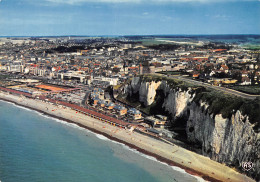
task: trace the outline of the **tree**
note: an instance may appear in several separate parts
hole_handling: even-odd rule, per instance
[[[212,67],[210,66],[205,66],[204,69],[205,67],[204,72],[204,73],[209,74],[211,73],[212,69]]]
[[[235,72],[232,76],[232,78],[238,80],[239,84],[240,83],[242,82],[242,74],[239,72]]]

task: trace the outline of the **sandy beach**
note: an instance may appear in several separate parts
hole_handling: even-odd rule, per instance
[[[223,181],[227,182],[231,181],[238,182],[250,182],[254,180],[244,175],[239,173],[232,169],[222,164],[216,162],[208,158],[187,150],[176,145],[171,145],[141,134],[136,132],[131,132],[127,129],[120,128],[101,121],[85,115],[69,108],[61,106],[56,106],[44,101],[31,99],[0,92],[0,99],[12,102],[25,107],[36,110],[43,113],[63,120],[69,122],[75,123],[80,126],[101,134],[109,138],[125,144],[143,153],[153,156],[159,160],[167,163],[171,165],[180,167],[184,169],[189,173],[200,176],[205,179],[211,181]]]

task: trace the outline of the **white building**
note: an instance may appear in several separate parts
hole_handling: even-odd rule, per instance
[[[96,83],[94,82],[99,83],[106,83],[110,85],[117,85],[118,79],[119,78],[115,78],[101,77],[95,77],[94,79],[93,77],[92,83]]]

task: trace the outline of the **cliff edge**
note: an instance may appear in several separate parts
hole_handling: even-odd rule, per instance
[[[156,114],[166,114],[170,119],[169,125],[172,130],[179,132],[180,136],[188,142],[200,147],[202,155],[209,157],[214,160],[235,168],[239,171],[257,180],[260,180],[260,113],[260,103],[258,99],[252,100],[247,100],[210,89],[201,86],[191,85],[176,79],[151,75],[141,75],[133,78],[129,84],[125,85],[121,98],[131,102],[139,102],[142,107],[146,112]],[[247,171],[243,170],[242,166],[243,162],[251,162],[255,165],[251,170]]]

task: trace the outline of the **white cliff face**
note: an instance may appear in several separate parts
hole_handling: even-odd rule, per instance
[[[128,89],[127,88],[129,94],[132,95],[132,93],[139,93],[139,101],[143,103],[144,103],[145,107],[150,105],[154,102],[156,94],[157,89],[159,89],[163,90],[166,97],[163,106],[167,112],[168,111],[171,115],[172,114],[173,119],[180,116],[186,111],[188,103],[190,103],[194,97],[188,92],[191,90],[183,91],[181,89],[175,90],[170,88],[166,81],[160,81],[156,82],[154,81],[148,82],[144,82],[140,81],[139,77],[134,77],[133,82],[132,80],[131,84]]]
[[[161,84],[161,80],[160,82],[156,82],[152,81],[153,82],[141,82],[141,84],[139,88],[139,101],[144,103],[145,106],[151,105],[154,101],[156,95],[156,91]]]
[[[130,87],[131,85],[131,90],[129,90],[133,92],[130,94],[135,93],[139,91],[140,84],[139,86],[140,82],[140,78],[138,77],[134,77],[132,81]]]
[[[176,118],[179,117],[186,111],[188,103],[189,103],[192,101],[193,97],[189,94],[189,90],[187,91],[181,91],[180,89],[178,90],[170,90],[168,95],[165,99],[163,106],[165,109],[167,111],[172,114],[172,118]]]
[[[253,126],[249,121],[247,116],[243,116],[239,110],[229,119],[223,118],[221,114],[219,114],[214,117],[209,115],[202,112],[200,108],[193,103],[190,108],[190,115],[187,124],[186,132],[189,140],[193,142],[199,141],[202,145],[203,154],[210,157],[214,160],[237,166],[241,166],[243,162],[246,162],[250,161],[254,163],[255,167],[254,171],[248,171],[254,173],[259,176],[260,174],[260,134],[254,132]]]
[[[146,82],[139,79],[134,79],[128,88],[128,92],[139,92],[139,101],[144,103],[146,107],[154,102],[156,95],[156,90],[158,89],[162,90],[165,96],[162,107],[172,115],[173,120],[184,115],[189,119],[182,124],[186,125],[186,129],[187,139],[192,142],[202,144],[202,151],[203,155],[208,156],[214,160],[235,166],[241,169],[242,162],[252,161],[255,166],[254,170],[248,172],[255,175],[260,179],[260,134],[254,132],[253,127],[247,116],[243,116],[239,110],[234,112],[231,118],[223,118],[221,114],[213,115],[214,114],[209,114],[205,111],[210,106],[206,103],[200,101],[199,105],[192,101],[194,97],[189,92],[189,90],[183,91],[177,88],[170,88],[166,81],[153,82]]]
[[[127,90],[128,93],[131,97],[133,94],[139,93],[139,101],[143,103],[144,103],[145,106],[147,106],[153,103],[156,95],[156,91],[161,84],[161,81],[157,82],[154,81],[150,82],[141,82],[139,77],[134,77],[130,85],[126,88],[123,90]]]

